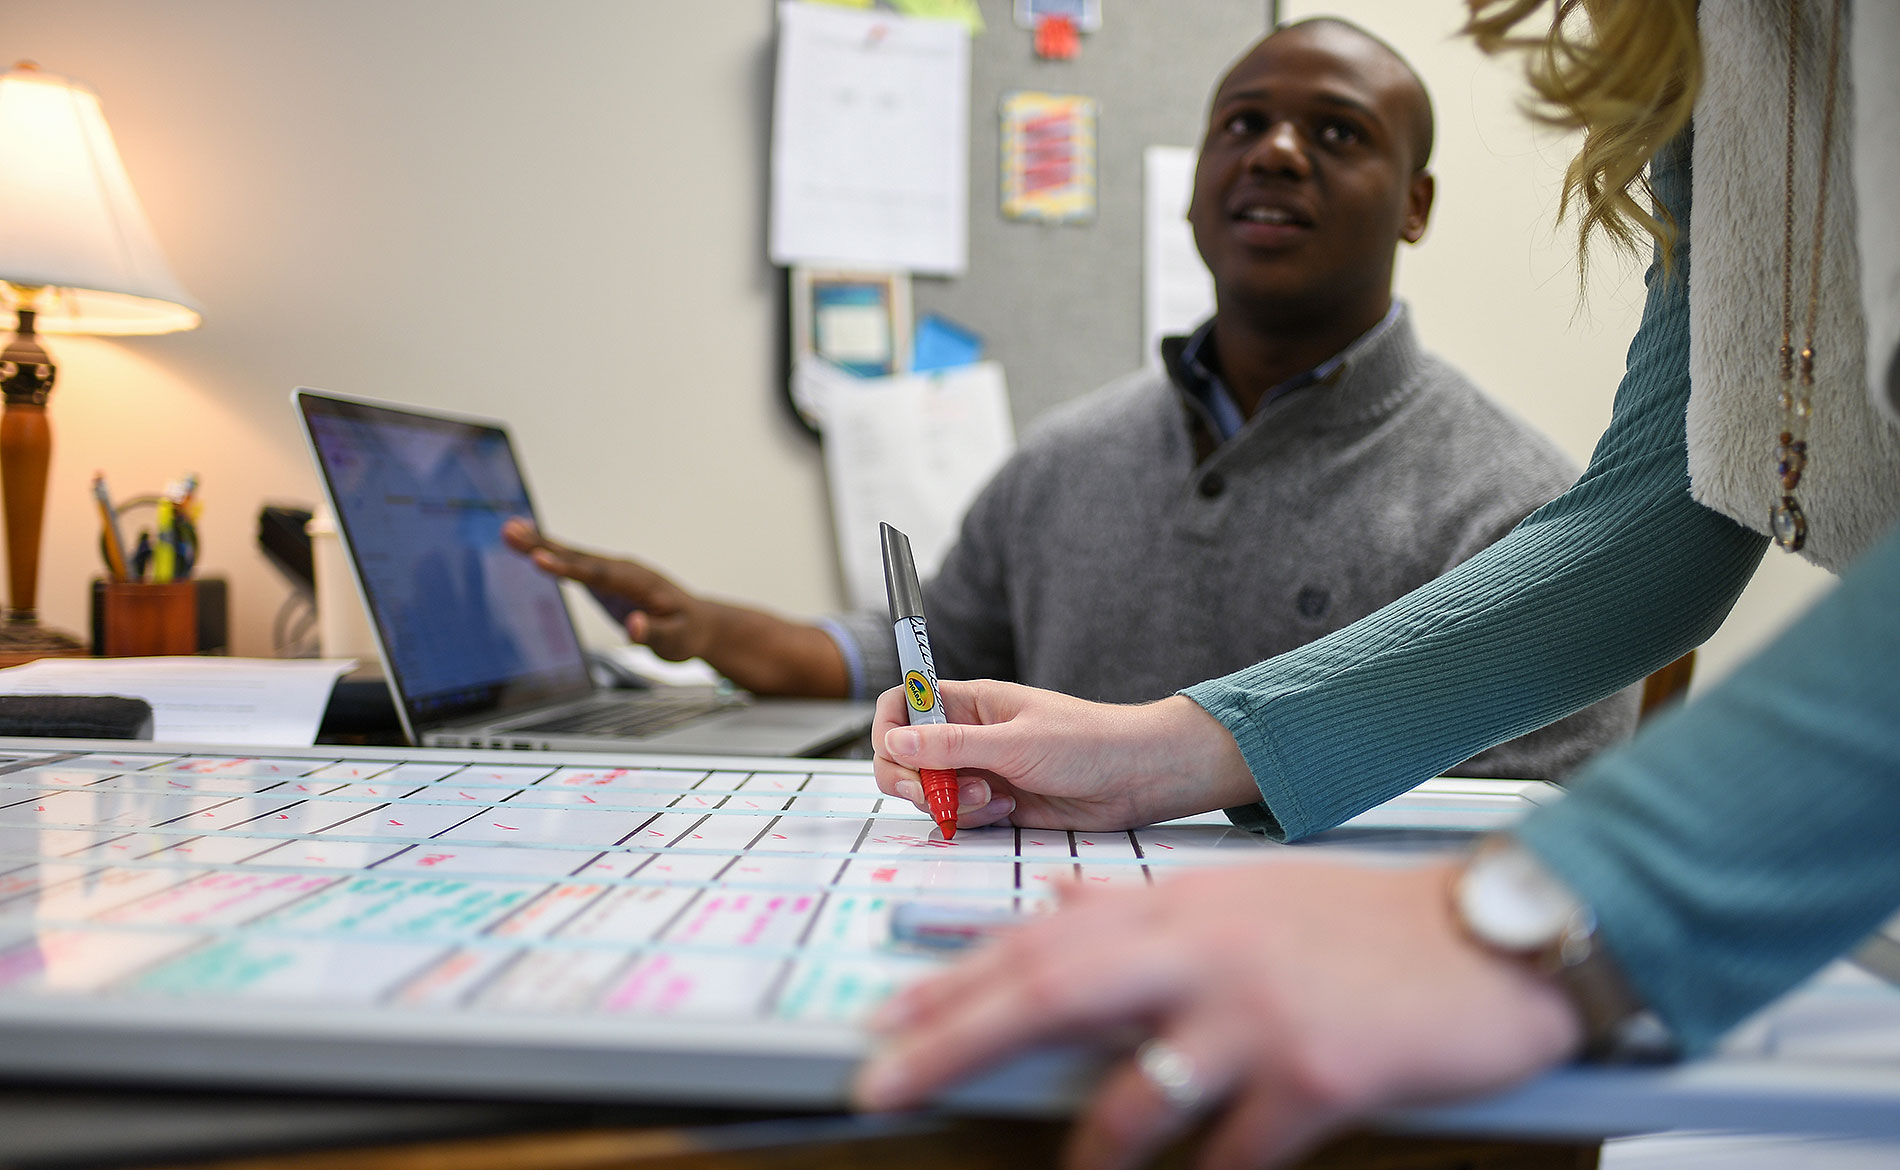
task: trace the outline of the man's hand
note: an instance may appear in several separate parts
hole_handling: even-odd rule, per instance
[[[638,562],[577,550],[544,537],[525,517],[506,520],[501,533],[507,545],[529,556],[542,571],[582,583],[613,612],[627,611],[624,621],[629,638],[652,648],[662,658],[678,661],[699,657],[740,687],[757,694],[844,698],[849,693],[849,675],[842,655],[825,631],[759,610],[697,596]]]
[[[675,662],[705,655],[711,635],[701,601],[672,581],[638,562],[577,550],[545,537],[526,518],[514,517],[503,523],[502,536],[507,545],[529,556],[542,571],[583,584],[611,609],[631,609],[624,620],[627,632],[632,641],[648,645],[661,657]]]
[[[859,1105],[876,1110],[914,1108],[953,1083],[1026,1048],[1057,1039],[1114,1038],[1137,1028],[1165,1047],[1149,1050],[1150,1079],[1131,1057],[1109,1069],[1071,1138],[1067,1166],[1095,1170],[1135,1166],[1206,1114],[1213,1116],[1200,1166],[1258,1168],[1292,1156],[1347,1120],[1378,1109],[1443,1101],[1507,1086],[1565,1059],[1580,1046],[1582,1028],[1571,1005],[1545,976],[1468,941],[1451,918],[1451,864],[1391,870],[1291,858],[1259,865],[1187,873],[1152,889],[1081,891],[1056,913],[1009,932],[948,972],[915,985],[888,1001],[872,1022],[891,1042],[862,1068],[855,1090]]]
[[[1180,696],[1136,707],[1099,704],[1011,683],[942,681],[939,688],[949,724],[909,727],[902,687],[880,696],[872,734],[875,780],[882,792],[907,799],[927,810],[918,769],[949,768],[960,772],[960,827],[975,827],[1008,819],[1017,826],[1090,830],[1119,829],[1256,801],[1260,798],[1244,760],[1227,730],[1194,702]]]

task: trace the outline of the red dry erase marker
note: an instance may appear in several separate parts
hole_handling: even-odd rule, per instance
[[[888,598],[907,703],[907,717],[911,725],[947,722],[938,693],[937,680],[924,617],[921,590],[907,536],[887,523],[880,525]],[[947,841],[956,833],[958,791],[956,772],[948,769],[920,769],[920,775],[930,812]]]

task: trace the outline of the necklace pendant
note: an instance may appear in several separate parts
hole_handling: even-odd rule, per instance
[[[1807,536],[1807,527],[1804,514],[1793,495],[1783,495],[1771,512],[1770,525],[1774,540],[1778,547],[1787,552],[1797,552],[1804,546]]]

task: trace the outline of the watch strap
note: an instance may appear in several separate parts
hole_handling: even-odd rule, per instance
[[[1581,1059],[1598,1063],[1648,1063],[1671,1060],[1678,1054],[1674,1037],[1644,1002],[1599,937],[1594,912],[1581,904],[1558,937],[1534,955],[1535,964],[1555,979],[1576,1010],[1585,1032]]]

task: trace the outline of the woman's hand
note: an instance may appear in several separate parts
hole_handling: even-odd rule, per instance
[[[1468,941],[1451,916],[1451,864],[1394,870],[1289,858],[1255,866],[1188,873],[1149,890],[1081,892],[1056,913],[1002,936],[954,968],[899,993],[873,1019],[891,1042],[862,1068],[855,1090],[859,1105],[874,1110],[913,1108],[953,1083],[1026,1048],[1051,1040],[1122,1036],[1133,1026],[1157,1038],[1146,1049],[1148,1074],[1132,1056],[1109,1068],[1071,1138],[1067,1165],[1092,1170],[1136,1166],[1204,1115],[1213,1114],[1201,1166],[1256,1168],[1291,1156],[1349,1119],[1378,1109],[1446,1100],[1511,1085],[1567,1058],[1581,1043],[1581,1026],[1569,1002],[1544,975]]]
[[[938,686],[949,724],[909,726],[903,690],[896,687],[879,698],[872,734],[875,782],[884,793],[908,799],[927,811],[918,768],[950,768],[960,771],[960,827],[974,827],[1009,819],[1018,826],[1090,830],[1119,829],[1256,801],[1260,798],[1240,751],[1225,728],[1191,700],[1179,696],[1140,706],[1103,705],[1011,683],[945,681]]]

